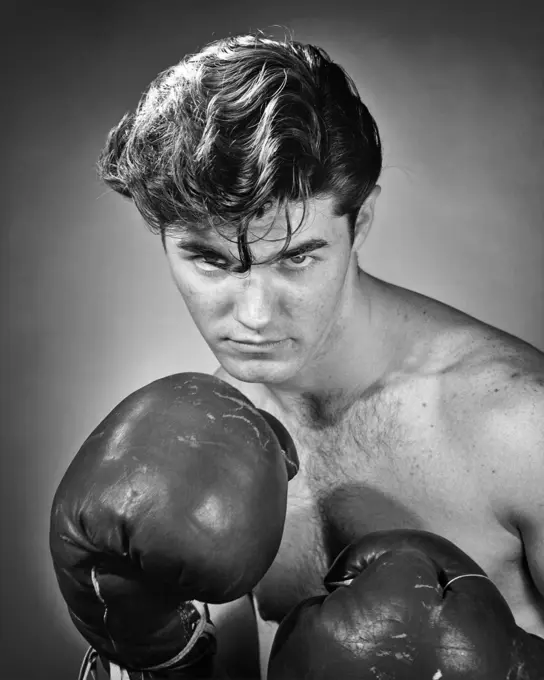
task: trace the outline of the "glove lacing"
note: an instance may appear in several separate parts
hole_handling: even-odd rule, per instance
[[[487,576],[483,574],[463,574],[455,577],[448,581],[443,588],[443,592],[454,582],[460,579],[470,577],[483,578],[489,581],[491,581],[491,579]]]

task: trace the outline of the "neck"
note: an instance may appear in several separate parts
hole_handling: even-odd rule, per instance
[[[364,394],[374,392],[401,363],[402,340],[405,335],[403,316],[400,311],[397,297],[394,292],[394,287],[359,270],[354,284],[348,288],[351,292],[328,335],[306,367],[287,383],[266,386],[272,394],[285,408],[302,400],[314,411],[316,403],[331,405],[331,400],[341,408]]]

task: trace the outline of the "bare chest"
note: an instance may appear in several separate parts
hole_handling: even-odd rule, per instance
[[[437,533],[453,541],[481,565],[504,591],[512,590],[511,600],[522,598],[523,586],[519,568],[520,544],[516,536],[499,521],[491,500],[487,476],[478,459],[462,449],[427,405],[409,413],[398,404],[375,402],[350,411],[342,421],[331,426],[317,428],[303,424],[291,414],[276,414],[285,422],[295,441],[301,461],[300,473],[290,482],[287,518],[282,544],[275,562],[255,592],[262,618],[279,621],[300,599],[325,592],[321,581],[335,557],[345,546],[372,531],[403,528],[420,529]]]

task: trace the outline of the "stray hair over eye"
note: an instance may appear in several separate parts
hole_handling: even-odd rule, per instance
[[[373,117],[361,100],[353,81],[321,48],[287,39],[279,42],[260,33],[218,40],[163,72],[152,82],[133,113],[127,114],[111,131],[98,162],[99,176],[114,190],[131,198],[151,229],[164,235],[167,229],[213,228],[237,245],[242,268],[252,266],[248,223],[267,214],[284,212],[288,222],[284,249],[299,225],[290,225],[288,206],[301,201],[305,209],[309,198],[330,195],[335,199],[335,215],[346,215],[352,232],[358,210],[375,185],[381,172],[382,154],[379,133]]]

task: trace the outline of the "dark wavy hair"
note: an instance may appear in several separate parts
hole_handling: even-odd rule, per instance
[[[382,165],[382,150],[377,124],[363,103],[351,78],[323,49],[291,40],[277,41],[260,34],[232,37],[216,41],[158,75],[142,97],[134,113],[126,114],[110,132],[97,164],[100,178],[114,190],[132,199],[149,227],[160,235],[181,230],[197,230],[212,227],[237,244],[242,267],[249,268],[251,261],[247,235],[249,222],[273,209],[284,210],[287,220],[286,249],[293,232],[289,218],[288,203],[302,202],[305,215],[308,198],[332,195],[337,216],[347,215],[352,235],[358,211],[378,180]]]

